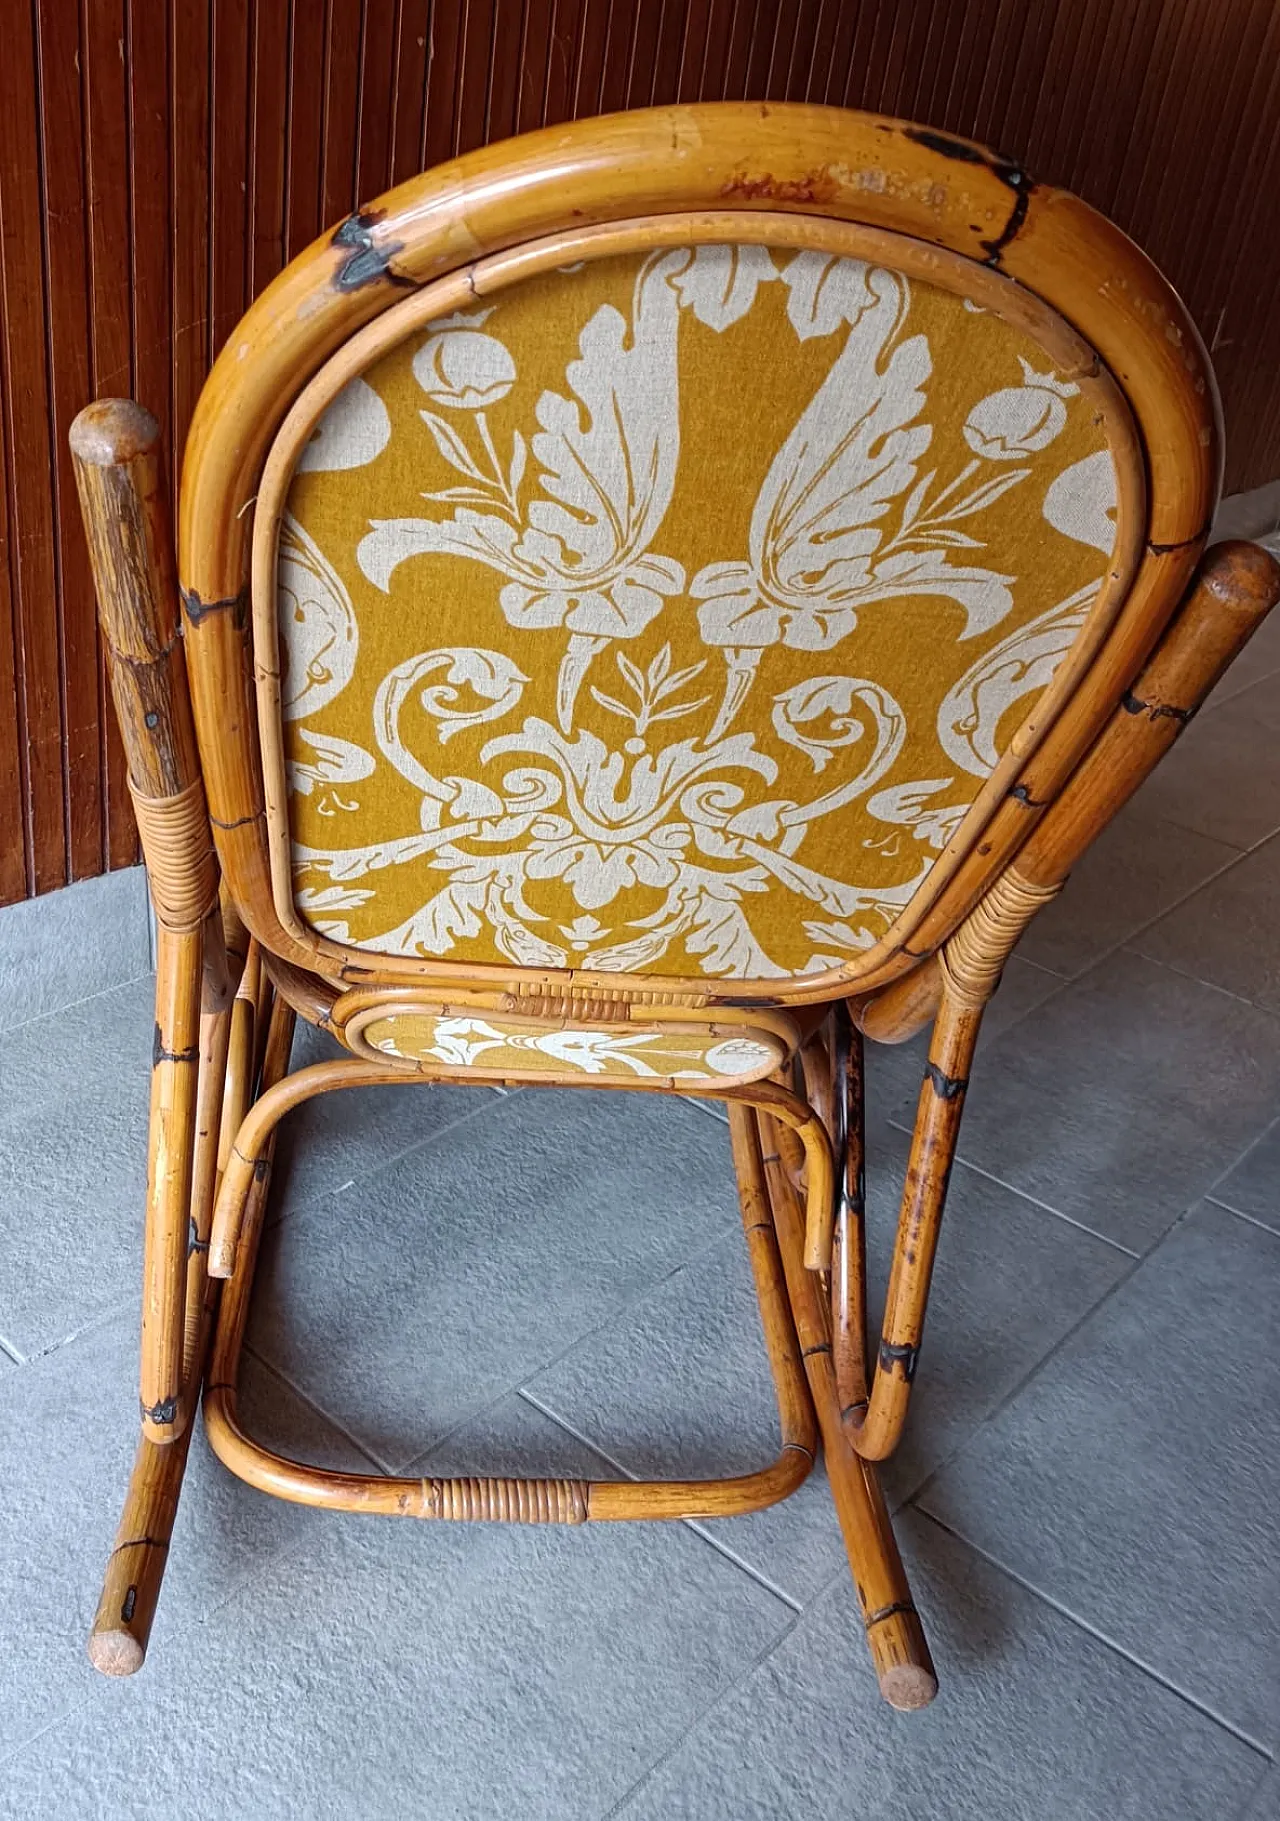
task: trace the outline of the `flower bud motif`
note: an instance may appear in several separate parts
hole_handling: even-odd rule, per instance
[[[413,358],[414,377],[435,404],[476,412],[494,405],[507,395],[516,377],[515,364],[506,346],[493,336],[474,330],[448,330],[430,336]]]
[[[1067,412],[1064,400],[1077,395],[1079,387],[1049,374],[1037,373],[1026,360],[1020,359],[1025,383],[989,394],[972,407],[964,426],[965,441],[976,454],[990,461],[1018,460],[1044,449],[1058,436],[1066,422]]]

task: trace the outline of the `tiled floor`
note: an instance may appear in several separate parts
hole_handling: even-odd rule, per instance
[[[888,1480],[942,1677],[942,1697],[925,1715],[896,1716],[878,1702],[822,1478],[774,1512],[716,1524],[549,1530],[402,1525],[308,1513],[264,1499],[231,1479],[196,1441],[148,1666],[128,1683],[96,1679],[82,1653],[131,1453],[137,1260],[151,1012],[146,978],[11,1029],[0,1044],[0,1813],[17,1821],[385,1816],[728,1821],[1018,1821],[1273,1821],[1280,1816],[1280,1319],[1280,616],[1011,963],[982,1047],[943,1239],[914,1428]],[[245,1402],[260,1433],[324,1463],[559,1473],[729,1471],[766,1458],[774,1439],[769,1387],[736,1216],[725,1126],[704,1107],[619,1097],[404,1088],[311,1105],[286,1149],[252,1333]],[[919,1045],[872,1057],[873,1230],[884,1261]]]

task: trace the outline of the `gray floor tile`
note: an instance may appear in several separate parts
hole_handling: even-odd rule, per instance
[[[928,1026],[907,1043],[891,1045],[869,1042],[866,1046],[866,1108],[869,1125],[891,1118],[910,1124],[928,1056],[930,1030]],[[985,1012],[977,1053],[982,1058],[995,1040],[1048,1000],[1066,984],[1065,978],[1015,954],[1008,961],[998,989]]]
[[[1280,836],[1263,843],[1133,940],[1131,947],[1192,977],[1223,988],[1273,1012],[1280,1012]]]
[[[0,909],[0,1031],[109,990],[149,972],[151,968],[145,872],[136,866]]]
[[[887,1709],[875,1690],[851,1588],[838,1583],[768,1658],[712,1711],[622,1807],[618,1821],[828,1821],[853,1815],[883,1821],[1065,1821],[1217,1821],[1247,1800],[1262,1767],[1256,1753],[918,1517],[901,1527],[918,1598],[927,1614],[943,1692],[929,1711],[907,1718]]]
[[[251,1331],[262,1352],[292,1382],[389,1465],[402,1463],[561,1352],[736,1221],[736,1199],[726,1129],[690,1106],[661,1098],[540,1090],[494,1098],[483,1114],[352,1187],[302,1208],[269,1235]]]
[[[147,1168],[146,1139],[154,996],[151,979],[146,978],[0,1036],[0,1336],[23,1357],[40,1353],[134,1296],[138,1280]]]
[[[495,1098],[485,1087],[400,1082],[396,1085],[367,1087],[325,1094],[302,1105],[282,1121],[273,1172],[272,1219],[276,1219],[383,1166],[460,1119],[473,1117]],[[299,1019],[291,1059],[293,1069],[349,1054],[332,1037]]]
[[[1280,1120],[1276,1121],[1222,1181],[1213,1188],[1212,1199],[1280,1233]]]
[[[681,1525],[622,1525],[557,1528],[413,1524],[314,1514],[315,1536],[171,1643],[161,1676],[94,1688],[87,1703],[7,1766],[9,1814],[30,1821],[91,1814],[221,1821],[249,1814],[285,1818],[412,1813],[484,1821],[509,1813],[533,1821],[597,1821],[792,1621],[792,1612]],[[544,1420],[526,1409],[531,1432]]]
[[[1280,1821],[1280,1770],[1273,1765],[1265,1774],[1240,1817],[1240,1821]]]
[[[769,1461],[778,1447],[776,1408],[744,1242],[736,1232],[683,1267],[616,1324],[591,1335],[527,1387],[540,1406],[598,1445],[636,1476],[697,1476],[748,1471]],[[926,1344],[907,1433],[884,1478],[895,1504],[919,1485],[1131,1266],[1126,1255],[960,1165],[954,1173],[934,1280]],[[705,1525],[708,1534],[798,1603],[807,1600],[845,1560],[828,1489],[820,1472],[795,1497],[769,1510]],[[906,1137],[888,1130],[871,1137],[868,1177],[872,1310],[878,1315],[887,1278],[906,1154]]]
[[[1237,858],[1238,849],[1149,815],[1135,806],[1123,811],[1081,859],[1060,898],[1037,915],[1019,945],[1019,955],[1073,979]]]
[[[1145,1250],[1234,1163],[1271,1121],[1280,1102],[1280,1019],[1125,950],[1055,995],[991,1045],[974,1071],[960,1136],[960,1155],[991,1175],[1137,1253]],[[897,1118],[909,1119],[913,1103],[903,1102]]]
[[[137,1327],[135,1318],[119,1317],[4,1377],[0,1403],[0,1580],[9,1591],[0,1606],[0,1759],[86,1697],[98,1680],[85,1657],[85,1645],[122,1503],[136,1440]],[[311,1514],[262,1496],[235,1479],[213,1458],[199,1432],[194,1439],[153,1638],[154,1657],[140,1674],[151,1688],[165,1679],[163,1661],[174,1640],[233,1592],[238,1580],[304,1530]],[[366,1461],[262,1367],[248,1361],[240,1407],[248,1424],[268,1445],[283,1446],[326,1465],[369,1469]]]
[[[1236,1728],[1272,1748],[1280,1741],[1280,1589],[1274,1550],[1275,1463],[1280,1454],[1280,1354],[1269,1344],[1280,1287],[1280,1238],[1207,1204],[1174,1232],[1037,1376],[924,1491],[923,1504],[935,1516]]]
[[[1280,690],[1269,676],[1195,718],[1134,799],[1145,815],[1163,818],[1215,840],[1246,850],[1280,827],[1280,769],[1274,762],[1276,737],[1280,730]]]

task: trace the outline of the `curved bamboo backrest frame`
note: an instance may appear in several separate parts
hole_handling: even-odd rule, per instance
[[[810,1001],[881,986],[931,953],[1010,860],[1096,735],[1174,609],[1201,551],[1217,497],[1221,443],[1213,375],[1191,320],[1163,278],[1118,230],[1068,193],[1044,189],[984,149],[901,123],[819,107],[718,104],[594,119],[486,149],[404,184],[304,252],[251,308],[222,354],[202,394],[188,441],[180,507],[180,569],[193,699],[214,833],[228,885],[253,933],[282,961],[348,984],[449,982],[490,991],[603,987],[686,1003]],[[1121,482],[1116,551],[1105,583],[1075,646],[910,905],[881,943],[838,971],[784,981],[714,980],[539,970],[382,955],[342,947],[303,926],[292,908],[276,702],[274,563],[279,513],[296,458],[326,401],[383,348],[435,314],[566,259],[701,239],[803,245],[868,259],[975,298],[1036,336],[1099,404]],[[251,566],[260,672],[252,670]]]

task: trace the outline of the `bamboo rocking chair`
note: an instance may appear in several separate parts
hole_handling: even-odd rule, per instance
[[[309,1505],[398,1516],[568,1522],[733,1515],[781,1501],[803,1481],[821,1444],[883,1696],[900,1709],[927,1704],[937,1682],[876,1478],[907,1417],[946,1187],[982,1014],[1021,931],[1178,734],[1279,593],[1280,568],[1257,546],[1204,547],[1220,484],[1220,435],[1213,373],[1185,308],[1140,252],[1101,216],[978,146],[892,120],[814,107],[730,104],[646,111],[546,130],[430,170],[344,222],[287,267],[233,332],[204,389],[185,450],[175,567],[155,422],[134,402],[102,400],[80,414],[70,436],[158,933],[138,1452],[88,1649],[99,1670],[124,1675],[144,1661],[198,1398],[218,1457],[259,1490]],[[401,1478],[332,1472],[270,1454],[241,1429],[235,1388],[278,1121],[308,1098],[356,1085],[444,1081],[713,1095],[727,1103],[742,1213],[780,1412],[781,1452],[762,1470],[728,1480],[621,1483],[475,1477]],[[862,1042],[898,1043],[932,1023],[882,1325],[868,1332],[862,1218]],[[289,1073],[297,1015],[331,1031],[351,1054]]]

